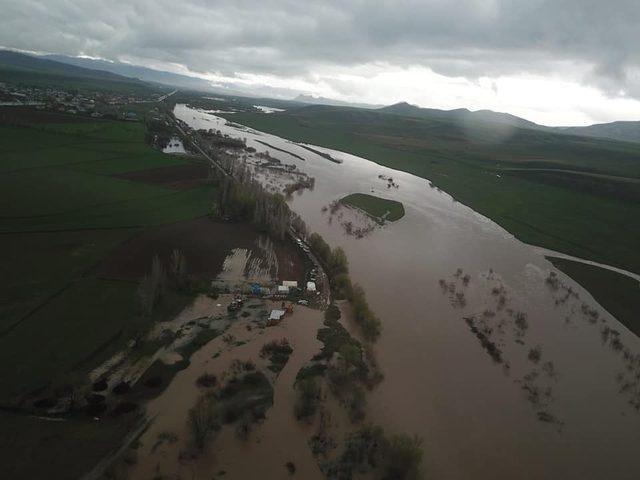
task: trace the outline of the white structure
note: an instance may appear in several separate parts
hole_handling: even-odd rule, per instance
[[[315,282],[313,282],[309,281],[308,283],[307,281],[307,291],[312,291],[312,292],[316,291],[316,286]]]
[[[285,310],[275,310],[275,309],[271,311],[269,318],[269,320],[279,321],[283,318],[285,314]]]
[[[284,281],[283,280],[282,285],[291,288],[297,288],[298,286],[298,282],[296,281]]]
[[[289,287],[284,285],[281,285],[277,287],[277,290],[278,294],[288,294],[289,292]]]

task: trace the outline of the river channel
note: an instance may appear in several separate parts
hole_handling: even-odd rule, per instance
[[[312,146],[342,162],[335,162],[277,136],[243,128],[209,113],[178,104],[173,113],[194,129],[212,129],[247,140],[247,144],[315,178],[314,188],[293,195],[289,206],[305,220],[310,231],[318,232],[333,246],[343,246],[349,259],[352,279],[364,287],[370,304],[383,322],[383,332],[374,349],[386,379],[368,395],[368,418],[390,431],[420,435],[424,441],[424,469],[428,479],[640,479],[640,385],[640,340],[597,304],[590,294],[544,259],[548,252],[520,242],[498,225],[430,185],[429,181],[346,153]],[[359,215],[345,208],[333,215],[321,208],[349,194],[360,192],[403,202],[406,214],[399,221],[376,227],[360,238],[346,231],[344,220]]]

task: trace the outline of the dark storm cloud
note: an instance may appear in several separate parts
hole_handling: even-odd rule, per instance
[[[425,65],[444,75],[472,78],[518,73],[566,73],[561,70],[575,64],[574,72],[581,72],[583,82],[599,87],[608,94],[640,96],[640,0],[469,0],[393,1],[383,2],[352,0],[318,2],[261,0],[112,1],[86,0],[0,0],[1,16],[0,44],[15,48],[71,54],[83,54],[112,59],[129,58],[161,63],[178,63],[195,72],[218,72],[224,75],[243,73],[266,73],[282,77],[311,75],[328,65],[351,66],[372,62],[383,62],[398,66]]]

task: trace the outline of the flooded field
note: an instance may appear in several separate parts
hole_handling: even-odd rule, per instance
[[[383,332],[374,349],[386,379],[369,394],[369,419],[394,432],[417,434],[424,438],[426,475],[440,479],[549,479],[637,479],[640,473],[640,458],[635,453],[640,440],[640,340],[600,307],[587,292],[544,259],[550,253],[522,243],[499,226],[435,188],[427,180],[381,166],[348,154],[314,146],[310,149],[277,137],[233,124],[211,114],[177,104],[174,114],[193,128],[212,129],[247,140],[248,145],[316,179],[313,188],[294,192],[289,203],[313,231],[320,233],[332,246],[342,246],[348,255],[352,279],[364,287],[370,304],[383,321]],[[365,193],[403,203],[405,216],[396,222],[370,228],[356,211],[347,208],[333,214],[326,206],[352,193]],[[366,235],[356,235],[348,222],[368,230]]]
[[[291,461],[302,478],[322,478],[316,462],[306,444],[313,431],[311,426],[297,423],[293,415],[296,394],[293,386],[297,372],[320,348],[321,344],[314,336],[322,321],[322,311],[299,307],[279,325],[265,328],[261,310],[277,307],[275,303],[255,301],[246,304],[246,311],[253,314],[234,320],[225,333],[210,341],[191,356],[189,366],[178,373],[166,390],[147,405],[147,416],[150,420],[149,426],[143,433],[135,450],[136,461],[127,471],[130,478],[217,478],[217,474],[226,478],[251,478],[258,470],[266,478],[279,478],[286,476],[286,464]],[[264,419],[250,424],[247,431],[241,435],[236,424],[223,424],[200,452],[193,448],[189,422],[189,412],[203,394],[239,375],[246,364],[251,364],[251,372],[264,372],[273,386],[273,405],[266,409]],[[293,351],[280,372],[271,372],[267,360],[261,352],[266,343],[286,339]],[[215,312],[229,303],[231,296],[223,296],[213,301],[201,298],[183,312],[178,320],[185,321]],[[210,375],[212,386],[203,382],[203,375]]]

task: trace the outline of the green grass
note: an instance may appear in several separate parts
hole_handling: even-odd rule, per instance
[[[0,401],[4,403],[40,387],[69,383],[73,384],[80,380],[93,368],[124,347],[128,340],[144,333],[154,322],[171,318],[192,300],[192,296],[169,293],[152,317],[146,318],[139,315],[136,300],[137,283],[86,278],[73,283],[47,302],[46,306],[20,321],[12,330],[0,337]]]
[[[154,322],[173,318],[194,296],[169,292],[150,318],[140,317],[136,297],[137,283],[96,278],[95,268],[114,248],[134,235],[154,226],[202,216],[210,210],[216,187],[208,186],[178,191],[119,178],[122,173],[181,164],[186,161],[154,150],[144,143],[145,127],[143,123],[96,120],[78,117],[73,123],[38,123],[21,126],[0,125],[0,250],[4,253],[0,268],[0,406],[14,406],[26,394],[40,388],[84,384],[89,372],[127,345],[131,339],[144,334]],[[0,457],[5,475],[11,478],[79,478],[117,445],[132,426],[120,420],[96,421],[73,418],[60,422],[42,421],[23,414],[4,414],[0,415]]]
[[[344,204],[360,209],[379,222],[390,221],[396,221],[403,217],[405,213],[402,203],[394,200],[385,199],[367,194],[355,193],[344,197],[340,201]]]
[[[155,319],[143,319],[138,315],[135,294],[138,284],[102,280],[94,276],[92,269],[120,243],[149,227],[201,216],[209,211],[215,187],[209,186],[177,191],[115,177],[123,172],[180,164],[186,161],[154,150],[144,143],[144,125],[140,123],[78,119],[77,123],[39,123],[21,127],[0,125],[0,246],[4,254],[0,268],[0,390],[3,403],[41,385],[62,381],[67,375],[78,380],[134,335],[143,332]],[[188,301],[189,297],[177,296],[169,299],[158,315],[171,314]]]
[[[100,460],[111,452],[113,448],[125,435],[132,426],[130,421],[103,421],[97,422],[90,418],[82,419],[72,419],[60,422],[45,420],[30,416],[0,412],[0,423],[2,430],[0,437],[0,461],[4,478],[15,480],[47,479],[52,480],[68,480],[80,478],[91,470]]]
[[[134,234],[136,230],[128,229],[118,229],[103,231],[87,230],[52,233],[36,233],[0,235],[0,251],[4,252],[3,260],[0,264],[0,332],[8,328],[74,279],[80,278],[114,247]]]
[[[357,109],[330,107],[308,107],[269,115],[245,113],[234,114],[233,121],[295,141],[305,142],[352,153],[386,166],[426,178],[461,202],[493,220],[525,242],[640,272],[640,200],[640,185],[617,182],[613,179],[597,182],[553,171],[544,175],[511,170],[515,168],[548,168],[554,170],[566,169],[635,179],[640,178],[640,145],[599,139],[576,137],[526,129],[514,129],[509,136],[501,137],[488,127],[472,131],[452,122],[410,118]]]
[[[631,331],[640,337],[640,283],[630,277],[605,269],[573,261],[551,257],[546,258],[557,268],[572,278],[590,292],[595,299],[610,313]]]

